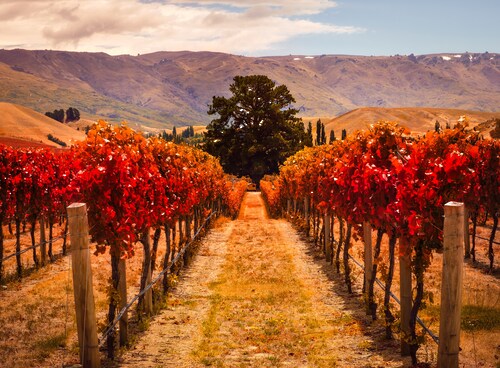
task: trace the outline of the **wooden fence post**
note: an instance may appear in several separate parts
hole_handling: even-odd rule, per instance
[[[324,216],[324,245],[326,260],[330,264],[332,260],[332,250],[330,246],[330,215],[327,211]]]
[[[47,261],[47,248],[46,239],[45,226],[45,222],[43,216],[41,216],[39,221],[40,227],[40,246],[41,260],[41,264],[42,266],[46,265]]]
[[[465,252],[464,257],[466,258],[470,258],[471,256],[470,238],[469,227],[469,217],[467,208],[464,207],[464,245],[465,249],[464,250]]]
[[[152,279],[151,260],[150,262],[151,243],[150,228],[147,228],[143,240],[144,250],[145,254],[143,266],[145,268],[146,276],[144,287],[150,284]],[[147,315],[151,316],[153,313],[153,307],[152,288],[145,292],[143,301],[144,311]],[[179,223],[179,228],[182,229],[182,222]]]
[[[438,368],[458,368],[459,360],[460,325],[462,294],[462,273],[464,253],[464,207],[463,203],[453,202],[448,202],[444,207],[444,231],[443,270],[441,290],[441,304],[438,359]]]
[[[118,267],[119,267],[119,282],[118,286],[119,298],[119,309],[122,310],[127,304],[127,295],[126,272],[126,259],[120,259]],[[119,336],[120,346],[126,346],[128,343],[128,311],[126,311],[122,317],[119,322]]]
[[[304,214],[306,225],[306,235],[309,236],[309,232],[310,228],[309,223],[310,223],[309,218],[309,198],[307,195],[304,199]]]
[[[371,282],[373,267],[372,241],[371,231],[371,227],[370,223],[365,221],[363,224],[363,229],[364,251],[364,265],[365,263],[364,272],[364,282],[365,282],[364,286],[366,301],[367,301],[366,306],[367,306],[366,311],[366,315],[371,315],[372,311],[370,310],[370,306],[368,302],[368,294],[369,286]]]
[[[97,328],[95,314],[95,306],[93,292],[92,276],[88,235],[88,225],[86,204],[82,203],[74,203],[67,207],[71,246],[74,294],[79,345],[80,360],[83,367],[88,368],[100,367],[100,363],[98,347]]]
[[[401,311],[400,315],[402,336],[401,341],[401,356],[410,356],[410,346],[407,339],[410,337],[410,322],[412,303],[412,286],[411,263],[411,258],[407,248],[408,248],[408,240],[404,238],[400,238],[399,246],[400,286],[400,293]]]

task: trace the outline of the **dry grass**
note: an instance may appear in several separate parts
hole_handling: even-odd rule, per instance
[[[461,367],[497,367],[500,363],[500,347],[499,343],[500,329],[500,285],[498,281],[500,269],[500,262],[498,254],[495,263],[495,270],[492,275],[486,272],[487,256],[487,241],[477,239],[477,263],[473,265],[471,261],[465,261],[463,272],[463,284],[462,327],[460,342],[461,351],[460,356]],[[432,261],[425,275],[425,306],[419,315],[437,336],[439,332],[440,304],[441,293],[440,295],[442,267],[442,254],[434,253]],[[420,360],[435,364],[437,359],[437,346],[430,337],[426,335],[425,343],[419,351]],[[352,276],[357,292],[361,292],[363,276],[362,271],[351,262]],[[353,242],[350,254],[361,261],[363,257],[363,244],[360,239]],[[392,290],[395,295],[399,295],[399,266],[396,260]],[[383,304],[383,291],[376,285],[376,300],[379,306],[379,318],[381,323],[384,317],[380,308]],[[387,238],[384,234],[381,257],[388,260]],[[487,227],[480,227],[477,234],[487,239],[491,230]],[[399,318],[399,305],[392,300],[392,308]],[[336,221],[335,228],[335,235],[338,240],[338,230]],[[384,271],[378,275],[385,282]],[[371,242],[375,245],[375,231]],[[415,288],[415,278],[412,284]],[[360,297],[360,303],[364,302]]]
[[[15,257],[8,260],[5,265],[6,282],[0,290],[0,367],[51,367],[77,363],[78,355],[74,301],[70,257],[61,257],[62,239],[54,243],[54,252],[57,256],[55,262],[39,269],[34,268],[31,251],[22,255],[22,262],[25,270],[23,280],[17,281],[15,275]],[[109,254],[92,257],[92,265],[94,292],[99,335],[103,332],[106,325],[111,268]],[[129,300],[139,291],[142,262],[142,246],[137,243],[135,256],[127,261],[127,279]],[[14,251],[14,239],[7,234],[5,257]],[[165,248],[165,241],[163,233],[159,245],[157,264],[163,259]],[[141,328],[134,316],[136,311],[132,307],[131,328],[136,330]],[[24,233],[21,240],[23,248],[30,246],[29,233]],[[55,229],[54,234],[59,234],[62,229]],[[6,226],[3,233],[9,234]]]
[[[367,128],[378,121],[394,121],[406,127],[416,134],[421,134],[435,129],[435,122],[439,121],[443,130],[448,122],[453,127],[460,117],[465,115],[470,121],[470,128],[490,119],[500,117],[500,113],[496,112],[486,112],[457,109],[434,108],[418,107],[392,108],[365,107],[352,110],[352,111],[329,120],[321,120],[325,125],[325,130],[327,133],[327,139],[330,130],[334,128],[337,139],[340,138],[342,129],[346,129],[348,134],[356,130],[362,130]]]
[[[26,107],[4,102],[0,102],[0,136],[26,139],[37,142],[46,144],[50,146],[61,147],[47,138],[48,134],[51,134],[69,145],[85,139],[85,135],[82,131],[78,131],[68,126]]]
[[[286,222],[266,219],[259,212],[264,210],[257,193],[249,193],[248,199],[228,243],[226,261],[219,277],[211,285],[212,294],[209,311],[202,324],[203,339],[192,354],[203,365],[221,367],[253,366],[264,367],[285,366],[304,367],[343,367],[369,364],[369,360],[361,361],[358,356],[364,354],[380,364],[385,360],[372,351],[375,345],[370,337],[364,336],[360,323],[343,305],[342,299],[332,295],[328,280],[324,276],[320,276],[308,256],[301,252],[306,248],[298,249],[302,243],[297,237],[287,233],[292,231]],[[395,363],[397,359],[384,362],[390,366]]]
[[[229,242],[228,256],[221,276],[212,286],[213,294],[209,313],[203,324],[204,339],[195,354],[201,362],[207,365],[224,366],[232,366],[231,362],[245,362],[258,366],[276,366],[279,362],[288,361],[303,362],[307,361],[317,366],[335,366],[336,357],[334,351],[323,352],[321,348],[332,329],[325,326],[325,322],[314,318],[309,294],[299,279],[290,255],[285,247],[270,234],[260,234],[250,233],[244,224],[239,224],[240,228],[234,233]],[[272,249],[253,246],[259,244],[275,244]],[[311,336],[316,343],[302,341],[305,336]]]

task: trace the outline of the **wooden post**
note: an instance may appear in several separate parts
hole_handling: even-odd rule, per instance
[[[126,259],[120,259],[118,267],[119,267],[119,282],[118,286],[119,298],[119,310],[122,310],[127,304],[127,295],[126,272]],[[126,311],[122,317],[119,322],[119,334],[120,346],[124,346],[128,345],[128,311]]]
[[[150,255],[145,256],[143,266],[145,268],[146,276],[144,287],[150,284],[152,279],[150,258],[151,244],[150,228],[147,228],[144,237],[143,241],[145,242],[144,247],[144,253],[148,252]],[[144,297],[144,312],[148,315],[153,315],[153,309],[152,288],[145,292]],[[180,223],[180,227],[182,227],[182,223]]]
[[[438,357],[438,368],[457,368],[459,365],[459,357],[460,325],[462,293],[462,274],[464,251],[464,207],[463,203],[449,202],[444,207],[444,231],[443,270],[441,290],[441,306]]]
[[[309,236],[309,228],[310,230],[309,222],[310,224],[309,217],[309,198],[307,195],[304,199],[304,214],[306,225],[306,235]]]
[[[287,200],[287,216],[290,216],[291,212],[291,200],[289,197]]]
[[[363,224],[364,256],[364,286],[366,302],[366,315],[371,315],[370,307],[368,301],[368,294],[369,286],[371,281],[373,268],[372,240],[371,231],[371,227],[370,223],[365,221]]]
[[[410,356],[410,346],[407,339],[410,337],[410,322],[412,303],[412,286],[411,263],[411,257],[408,248],[408,240],[400,237],[399,246],[400,283],[401,321],[401,330],[402,334],[401,343],[401,356]]]
[[[192,219],[190,215],[187,215],[185,219],[185,229],[187,243],[191,238],[191,223]]]
[[[326,260],[330,264],[332,259],[332,254],[330,244],[330,215],[327,211],[324,216],[324,245]]]
[[[47,246],[46,241],[45,226],[45,222],[43,216],[39,219],[40,225],[40,246],[41,260],[41,264],[42,266],[46,265],[47,261]]]
[[[471,256],[470,238],[469,227],[469,217],[467,208],[464,207],[464,241],[465,253],[464,257],[466,258],[470,258]]]
[[[191,240],[191,225],[190,227],[191,221],[191,217],[189,214],[185,219],[185,223],[186,241],[186,246]],[[190,261],[191,253],[191,247],[187,247],[185,250],[183,257],[184,266],[187,266]]]
[[[74,203],[67,207],[71,246],[74,294],[78,335],[80,359],[81,363],[84,368],[91,368],[100,367],[95,309],[93,290],[92,276],[88,235],[88,225],[86,204],[82,203]]]

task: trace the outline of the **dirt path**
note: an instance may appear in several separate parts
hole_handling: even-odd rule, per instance
[[[307,254],[307,247],[287,221],[268,219],[259,193],[248,193],[246,197],[238,220],[226,223],[212,230],[202,243],[200,251],[192,265],[182,277],[170,300],[170,307],[152,321],[149,329],[117,363],[118,367],[201,367],[206,366],[229,367],[401,367],[409,365],[399,357],[396,345],[384,343],[372,337],[381,333],[379,325],[369,326],[358,299],[349,296],[324,272],[322,262]]]

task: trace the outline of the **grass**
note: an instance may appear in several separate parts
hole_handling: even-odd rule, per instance
[[[461,318],[461,328],[467,331],[487,330],[489,331],[494,330],[500,328],[500,308],[489,307],[485,306],[471,305],[465,305],[462,307]]]
[[[467,260],[464,264],[462,295],[461,329],[460,344],[461,350],[460,359],[467,366],[472,366],[476,360],[478,365],[493,366],[498,361],[497,336],[500,329],[500,298],[498,278],[496,274],[490,275],[482,272],[481,268]],[[419,316],[435,335],[439,333],[440,306],[442,275],[442,254],[435,253],[425,274],[425,306],[419,312]],[[419,360],[423,362],[436,363],[437,346],[427,334],[424,343],[419,350]],[[476,246],[476,253],[480,265],[486,261],[487,242],[478,240]],[[355,242],[349,253],[359,260],[363,259],[363,245],[361,240]],[[376,298],[379,308],[379,322],[383,321],[382,306],[383,294],[379,288],[375,287]],[[395,277],[393,281],[392,291],[395,295],[399,295],[399,265],[396,260]],[[382,264],[387,263],[387,237],[384,236],[381,256]],[[484,227],[478,227],[478,235],[489,237],[488,229]],[[361,291],[363,276],[360,272],[357,277],[357,284]],[[394,303],[392,311],[396,316],[399,312],[399,307]],[[338,240],[338,221],[335,225],[335,235]],[[500,265],[496,261],[495,269],[500,269]],[[358,272],[358,268],[353,265],[353,271]],[[375,242],[375,232],[372,232],[373,240]],[[415,279],[413,279],[413,287],[415,284]],[[420,326],[417,330],[421,332]]]
[[[236,225],[237,229],[229,241],[227,258],[220,275],[210,286],[213,292],[209,311],[202,323],[203,339],[192,354],[202,365],[215,367],[236,366],[241,363],[245,366],[273,367],[288,363],[292,366],[303,365],[304,360],[317,367],[335,367],[337,359],[335,349],[323,349],[332,335],[330,321],[318,317],[311,301],[316,292],[305,287],[294,265],[293,257],[271,228],[266,225],[250,233],[245,228],[250,225],[242,220]],[[265,244],[273,244],[272,250]]]
[[[461,329],[468,332],[477,331],[492,331],[500,329],[500,308],[488,306],[474,305],[466,304],[462,306],[461,317]],[[430,318],[439,320],[440,314],[440,305],[433,305],[427,307],[423,312],[424,315]]]
[[[35,343],[35,348],[42,350],[51,352],[52,351],[58,348],[67,346],[66,345],[66,337],[64,333],[63,333],[47,337],[43,339],[39,340]]]

